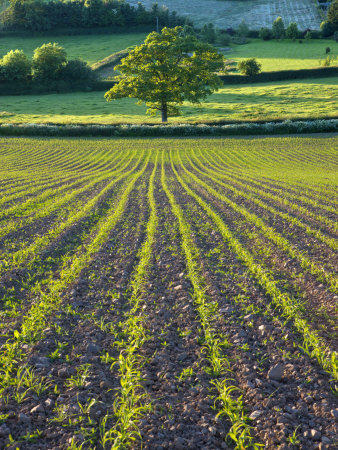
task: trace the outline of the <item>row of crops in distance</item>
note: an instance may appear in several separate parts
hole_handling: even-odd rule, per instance
[[[338,415],[337,306],[337,137],[298,138],[276,137],[251,139],[1,139],[0,194],[0,448],[41,449],[113,449],[132,448],[159,449],[245,449],[335,448],[337,444],[336,427]]]

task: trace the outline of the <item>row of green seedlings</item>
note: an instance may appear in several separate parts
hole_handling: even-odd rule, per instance
[[[44,259],[40,257],[43,252],[53,240],[58,238],[61,233],[74,224],[84,218],[93,214],[98,203],[107,193],[107,191],[111,192],[117,182],[122,180],[127,176],[132,173],[140,162],[143,155],[141,155],[132,169],[125,172],[124,171],[130,160],[120,168],[110,174],[110,183],[95,197],[90,200],[83,208],[77,208],[68,216],[67,220],[38,238],[31,244],[24,248],[12,254],[7,254],[0,269],[0,273],[5,272],[7,268],[24,266],[27,270],[28,274],[25,279],[23,287],[33,293],[31,285],[34,281],[34,274],[37,272],[44,272],[45,278],[36,285],[35,290],[38,294],[42,286],[48,284],[54,275],[45,271],[44,264]],[[4,297],[3,309],[0,313],[0,317],[21,318],[21,303],[16,299],[14,288],[9,288]],[[91,231],[86,229],[85,233],[80,236],[82,242]],[[68,254],[61,258],[65,265],[69,259],[69,251]],[[28,269],[33,272],[33,277],[30,276]],[[114,178],[111,180],[113,174],[118,180]],[[81,244],[77,245],[80,249]]]
[[[149,161],[149,156],[143,163],[141,168],[135,173],[131,174],[123,192],[116,204],[97,225],[91,239],[85,249],[80,253],[66,261],[59,274],[58,278],[51,280],[45,292],[40,292],[37,298],[23,318],[20,330],[15,330],[12,338],[8,339],[1,349],[0,356],[2,363],[2,367],[0,373],[0,380],[1,392],[8,386],[15,385],[16,379],[16,369],[18,364],[24,364],[25,354],[30,346],[42,339],[44,335],[43,331],[46,327],[48,323],[50,315],[59,308],[62,301],[62,295],[72,283],[74,283],[82,271],[93,259],[101,247],[107,240],[126,209],[129,196],[137,181],[144,173]],[[121,175],[114,180],[117,182],[127,175]],[[23,344],[25,344],[25,349],[22,348]]]
[[[267,184],[269,187],[272,183],[276,183],[282,187],[292,188],[296,185],[303,189],[310,189],[309,195],[325,195],[328,193],[324,190],[322,193],[323,186],[320,187],[316,186],[316,191],[313,193],[313,186],[309,187],[308,183],[294,180],[292,181],[292,185],[283,178],[282,180],[278,174],[281,169],[285,170],[285,167],[290,168],[290,162],[292,165],[291,169],[294,170],[294,162],[289,153],[290,149],[288,148],[287,158],[283,158],[283,153],[277,153],[277,159],[272,159],[269,152],[269,149],[265,148],[263,154],[262,149],[256,150],[251,148],[249,153],[245,153],[240,151],[232,152],[229,157],[229,152],[222,152],[212,149],[206,149],[206,152],[210,158],[210,152],[218,161],[218,166],[222,169],[232,173],[235,175],[241,175],[246,179],[251,173],[252,175],[251,179],[257,179],[258,173],[262,178],[262,182]],[[252,167],[247,166],[249,161],[253,162]],[[269,161],[269,166],[264,165],[264,161]],[[305,168],[303,162],[301,169]],[[275,147],[272,151],[276,152]],[[237,164],[233,163],[237,160]],[[320,188],[321,194],[318,191]]]
[[[91,200],[81,209],[83,205],[83,201],[72,204],[73,208],[73,212],[69,215],[67,220],[59,225],[50,229],[45,235],[39,237],[29,245],[25,247],[25,242],[22,243],[22,248],[13,253],[2,253],[2,263],[0,267],[0,274],[5,272],[13,267],[22,267],[28,260],[28,267],[39,264],[41,253],[58,235],[68,227],[80,220],[92,211],[95,207],[97,203],[107,191],[103,190],[100,194]],[[18,317],[20,314],[20,304],[14,295],[14,288],[10,288],[4,297],[4,301],[1,313],[1,317]],[[32,281],[31,277],[27,277],[25,284],[29,287]],[[60,214],[63,217],[67,211],[63,208]],[[110,174],[120,175],[120,169]],[[65,200],[69,200],[74,196],[71,192],[69,198],[66,197]],[[114,179],[109,183],[111,188],[115,182]],[[52,209],[55,207],[52,204]],[[62,205],[62,198],[60,200]]]
[[[1,191],[0,206],[1,206],[7,209],[12,206],[12,200],[16,201],[19,195],[24,193],[25,197],[29,195],[34,195],[44,189],[61,181],[61,183],[64,179],[59,177],[56,179],[48,175],[46,175],[37,179],[32,178],[29,182],[25,182],[20,178],[14,185],[6,186],[1,186]]]
[[[158,155],[156,155],[153,169],[150,177],[147,196],[150,207],[150,214],[146,228],[146,238],[138,253],[138,263],[134,270],[130,284],[131,295],[128,301],[130,309],[126,312],[124,321],[120,323],[121,329],[118,340],[113,344],[119,349],[119,356],[112,364],[112,369],[117,363],[120,383],[113,406],[115,423],[113,427],[106,431],[101,438],[101,442],[104,448],[109,444],[111,449],[121,449],[131,447],[137,439],[142,439],[138,426],[139,420],[152,408],[149,399],[142,386],[142,379],[141,368],[144,362],[139,352],[145,341],[149,338],[146,327],[146,316],[141,306],[147,293],[145,286],[151,261],[153,248],[158,222],[157,209],[154,196],[154,180],[158,163]],[[108,420],[109,416],[104,419]]]
[[[36,182],[30,188],[20,186],[20,190],[10,190],[10,192],[5,191],[0,201],[0,206],[2,206],[0,214],[0,219],[6,216],[18,214],[22,211],[24,211],[26,207],[34,209],[35,200],[42,201],[58,190],[61,190],[67,188],[67,184],[72,180],[74,184],[79,183],[79,179],[73,181],[74,177],[74,175],[69,175],[56,179],[48,179],[48,181]],[[23,202],[18,202],[18,197],[19,199],[22,193]]]
[[[84,170],[85,165],[96,163],[96,168],[99,162],[106,164],[111,161],[111,155],[106,152],[102,152],[101,160],[98,160],[97,155],[91,153],[91,158],[89,161],[87,148],[83,145],[83,150],[75,152],[70,150],[66,155],[66,159],[58,146],[53,152],[46,152],[46,148],[42,147],[38,155],[22,154],[15,152],[13,159],[13,164],[15,168],[15,172],[11,173],[6,172],[7,177],[13,176],[9,191],[7,186],[7,196],[11,195],[13,189],[20,190],[24,185],[26,192],[28,186],[33,183],[37,187],[42,184],[46,184],[64,178],[65,172],[70,171],[75,175],[82,175]],[[33,181],[28,181],[26,177],[21,175],[24,173],[28,175],[28,179]],[[79,167],[75,169],[75,162]],[[50,173],[45,172],[50,168]],[[21,161],[20,170],[18,169]],[[3,171],[4,166],[0,167]],[[31,149],[35,148],[32,145]],[[13,151],[10,155],[13,156]],[[83,161],[80,160],[83,156]]]
[[[87,206],[83,205],[89,199],[85,196],[90,196],[91,191],[99,182],[106,181],[107,175],[91,182],[78,189],[69,192],[65,195],[58,198],[49,208],[41,209],[37,215],[33,217],[29,217],[26,221],[13,223],[9,221],[8,225],[0,229],[0,235],[11,232],[18,232],[23,224],[26,226],[32,223],[39,218],[44,218],[50,216],[56,211],[55,217],[53,221],[54,224],[62,223],[62,218],[72,214],[76,211],[80,211]],[[4,242],[4,249],[1,254],[0,275],[15,266],[15,259],[21,266],[25,263],[24,253],[27,261],[30,257],[26,251],[29,246],[25,240],[21,242],[15,242],[15,247],[11,241]],[[14,287],[8,288],[3,296],[0,318],[9,317],[15,317],[20,315],[21,302],[16,297]],[[43,249],[50,243],[50,239],[48,242],[40,236],[31,244],[31,259],[28,261],[30,266],[38,264],[39,258]],[[30,275],[27,275],[23,281],[22,287],[30,285],[32,280]],[[40,243],[40,248],[35,244]],[[49,225],[53,230],[53,224]],[[44,240],[45,245],[41,245]]]
[[[23,186],[23,185],[27,185],[27,186],[36,182],[36,180],[27,181],[21,176],[14,176],[10,173],[6,171],[4,176],[0,176],[0,188],[2,193],[5,190],[10,190],[13,188],[19,188]],[[46,177],[43,178],[46,180]]]
[[[281,167],[289,167],[303,170],[304,165],[313,169],[318,169],[318,164],[322,163],[324,167],[331,163],[335,164],[335,159],[334,152],[330,153],[326,145],[325,150],[325,155],[321,155],[317,148],[314,155],[306,153],[304,147],[296,150],[295,147],[296,139],[287,139],[287,151],[285,151],[285,140],[277,139],[267,139],[268,146],[263,146],[254,144],[247,152],[240,151],[233,154],[233,160],[237,162],[237,166],[241,168],[249,163],[255,168],[263,169],[264,172],[267,169],[271,169],[275,170]],[[284,144],[284,147],[281,152],[278,148],[278,143]],[[278,178],[276,172],[275,178]]]
[[[257,176],[250,176],[247,171],[230,169],[226,167],[227,174],[231,175],[234,179],[242,181],[244,178],[247,185],[250,187],[252,184],[258,186],[261,190],[263,187],[278,194],[281,194],[281,190],[285,189],[285,186],[276,186],[265,180],[261,179],[257,180]],[[293,185],[287,187],[287,197],[296,201],[300,201],[311,206],[316,208],[320,208],[328,212],[336,213],[336,207],[321,203],[320,201],[314,199],[314,192],[309,193],[304,195],[304,193],[300,193],[299,188],[297,188]],[[319,196],[319,193],[316,193],[319,198],[325,202],[328,200],[327,195],[323,196]],[[225,169],[224,165],[224,161],[222,161],[222,164],[218,163],[217,166],[221,169]],[[219,160],[219,155],[216,153],[216,154]]]
[[[338,231],[338,224],[334,221],[325,216],[316,213],[302,206],[292,202],[285,198],[278,195],[273,194],[264,190],[260,188],[255,188],[252,186],[250,186],[250,191],[256,193],[259,197],[263,197],[273,201],[294,211],[299,214],[303,214],[308,217],[310,217],[315,220],[326,225],[335,231]],[[249,187],[239,180],[235,182],[240,186],[247,189]],[[222,175],[228,179],[233,180],[233,176],[230,177],[224,174]],[[214,165],[207,161],[210,165],[214,166]]]
[[[30,207],[26,210],[24,205],[22,204],[16,209],[15,214],[25,216],[24,219],[15,221],[8,221],[6,225],[0,229],[0,238],[2,238],[8,234],[19,230],[22,226],[26,226],[32,223],[38,219],[42,219],[50,215],[56,211],[60,210],[55,221],[57,222],[64,216],[64,212],[61,208],[65,205],[69,208],[70,206],[73,210],[77,210],[76,205],[73,206],[71,202],[78,197],[87,191],[90,193],[95,186],[104,182],[111,177],[112,172],[102,173],[94,173],[81,179],[81,187],[74,189],[79,182],[79,180],[62,188],[57,190],[51,190],[54,196],[49,195],[45,202],[41,202],[41,197],[35,200],[35,212],[32,214]],[[116,169],[121,163],[124,158],[113,168]],[[21,245],[26,245],[23,241]]]
[[[199,252],[191,236],[191,229],[185,218],[182,210],[168,186],[165,173],[163,155],[162,158],[162,170],[161,179],[163,188],[169,200],[173,212],[178,222],[181,238],[181,244],[186,262],[188,275],[193,286],[193,298],[202,328],[204,336],[204,346],[203,350],[210,364],[214,378],[211,383],[217,391],[217,397],[215,403],[219,401],[222,406],[216,417],[225,416],[231,423],[231,427],[227,436],[235,443],[235,449],[253,448],[257,449],[263,445],[255,443],[251,433],[251,428],[248,423],[249,419],[245,412],[242,400],[242,396],[234,395],[239,389],[231,383],[234,380],[227,378],[231,372],[229,359],[224,352],[224,348],[228,343],[227,339],[220,338],[213,326],[213,320],[218,314],[218,306],[217,302],[209,302],[206,293],[206,283],[201,273]]]
[[[226,152],[222,152],[222,164],[227,163],[228,167],[238,171],[242,171],[244,166],[246,172],[253,171],[257,173],[258,169],[264,173],[269,173],[281,167],[289,166],[292,160],[292,168],[297,167],[297,157],[292,159],[292,156],[280,151],[278,144],[281,143],[274,139],[269,139],[263,143],[260,139],[258,146],[256,141],[248,142],[247,140],[243,146],[243,141],[227,142]],[[268,141],[268,146],[264,145]],[[301,166],[305,166],[303,162]]]
[[[283,192],[287,194],[288,199],[293,199],[298,202],[300,201],[313,207],[322,209],[328,212],[332,213],[336,213],[336,208],[331,205],[327,205],[328,198],[327,193],[322,196],[317,192],[312,191],[306,195],[306,193],[300,193],[299,188],[294,185],[287,185],[287,192],[285,191]],[[250,176],[247,171],[239,170],[236,171],[226,168],[227,173],[233,177],[233,178],[241,181],[245,179],[246,184],[250,186],[250,183],[257,186],[261,189],[264,188],[279,194],[285,189],[285,185],[283,186],[272,184],[270,180],[266,182],[266,179],[257,179],[257,174],[254,176]],[[217,163],[219,170],[224,170],[224,163],[221,159],[221,162]],[[213,152],[214,156],[217,156],[217,159],[220,160],[219,154]],[[319,201],[314,199],[314,196],[325,202],[323,203]],[[209,157],[210,155],[208,151]]]
[[[43,203],[39,203],[39,199],[35,200],[34,205],[35,212],[31,213],[29,206],[25,211],[24,207],[20,208],[20,216],[25,218],[16,220],[10,219],[6,221],[6,225],[0,228],[0,240],[10,233],[16,232],[22,228],[34,223],[37,220],[46,218],[55,212],[59,212],[54,220],[58,223],[65,214],[64,206],[73,210],[78,208],[72,202],[87,191],[89,195],[93,188],[108,179],[106,174],[94,178],[94,181],[91,176],[82,180],[81,187],[76,187],[81,183],[77,182],[65,186],[61,189],[51,191],[53,195],[48,197]],[[81,204],[81,199],[77,201]],[[20,244],[25,245],[24,241]]]
[[[263,209],[271,213],[276,216],[280,216],[281,217],[288,222],[300,228],[305,231],[308,235],[313,236],[334,250],[338,250],[338,245],[336,240],[327,236],[319,230],[315,229],[308,225],[298,218],[282,211],[266,203],[251,193],[238,189],[231,184],[226,183],[225,187],[230,190],[235,194],[243,197],[256,204]],[[220,181],[220,179],[225,180],[232,181],[232,178],[216,170],[213,170],[208,168],[200,162],[204,170],[209,174],[213,174],[217,176],[218,184]],[[246,186],[238,181],[237,180],[237,185],[243,186],[246,190]],[[207,164],[212,166],[212,164],[208,162]],[[194,158],[195,162],[196,162],[196,157]]]
[[[281,310],[283,316],[287,321],[291,321],[302,339],[301,349],[312,358],[315,358],[324,370],[328,372],[334,380],[338,380],[338,360],[336,352],[330,350],[325,344],[315,331],[313,331],[308,323],[301,315],[299,302],[287,293],[282,291],[278,288],[277,283],[272,274],[255,262],[253,257],[249,251],[239,242],[215,210],[188,186],[180,176],[175,168],[172,159],[172,167],[177,179],[183,188],[206,212],[216,225],[220,233],[230,249],[247,268],[249,273],[263,289],[270,298],[276,309]]]
[[[20,153],[20,144],[17,140],[13,145],[10,157],[9,159],[4,156],[4,162],[6,163],[12,164],[13,169],[17,171],[18,173],[25,169],[32,168],[33,171],[37,171],[44,166],[48,165],[52,167],[60,167],[64,171],[66,164],[74,163],[74,159],[77,163],[82,155],[85,163],[87,160],[88,154],[87,149],[84,145],[80,150],[75,153],[69,149],[69,145],[67,145],[62,148],[63,141],[59,141],[57,146],[48,145],[48,153],[44,146],[39,146],[37,150],[32,141],[29,141],[30,146],[24,148],[26,151]]]
[[[34,381],[35,388],[32,384],[31,388],[33,388],[34,392],[38,389],[41,389],[37,386],[41,385],[41,379],[39,382],[38,377],[35,376]],[[13,383],[12,383],[14,386],[16,381],[18,384],[19,387],[22,383],[18,377],[16,377],[13,381],[12,379]],[[18,390],[16,392],[18,395]],[[18,336],[17,334],[16,336]]]
[[[53,417],[50,421],[62,424],[64,427],[68,426],[72,427],[77,426],[77,431],[84,437],[84,442],[78,446],[76,437],[72,438],[67,450],[79,450],[86,446],[94,447],[96,442],[100,443],[103,448],[111,448],[112,441],[116,440],[114,448],[124,448],[129,440],[128,433],[137,429],[132,425],[137,423],[137,415],[143,416],[142,408],[137,407],[135,411],[135,417],[132,417],[134,409],[133,402],[137,401],[136,397],[141,400],[146,397],[139,392],[132,392],[136,383],[135,378],[138,372],[136,362],[128,352],[122,345],[126,331],[121,334],[112,323],[105,323],[104,319],[96,320],[92,312],[85,313],[75,312],[70,305],[65,305],[63,312],[68,315],[75,315],[85,320],[92,322],[104,332],[112,332],[119,341],[116,345],[121,354],[112,366],[118,366],[121,374],[121,399],[113,402],[113,407],[116,414],[107,414],[97,425],[90,415],[90,411],[97,401],[93,398],[88,399],[86,403],[77,402],[78,412],[71,411],[65,404],[56,404]],[[21,394],[16,394],[15,399],[21,402],[30,390],[36,393],[37,387],[42,385],[45,390],[48,386],[48,379],[40,379],[33,371],[28,369],[30,377],[34,376],[34,383],[27,384],[25,372],[21,373],[19,378],[23,378],[22,382],[18,380],[23,388]],[[82,364],[76,368],[76,374],[65,380],[65,387],[83,388],[90,376],[90,364]],[[151,248],[145,248],[139,252],[140,264],[136,271],[135,278],[131,284],[135,286],[132,293],[136,296],[136,289],[141,289],[137,282],[137,276],[140,282],[144,271],[144,258],[142,254],[151,255]],[[66,345],[59,342],[58,347],[49,357],[59,359]],[[10,440],[13,445],[30,440],[35,437],[31,434]],[[112,430],[108,430],[109,422],[118,416],[120,424]],[[111,363],[114,359],[107,353],[100,358],[106,363]],[[55,328],[58,334],[62,333],[62,327],[56,324]],[[152,230],[151,219],[147,230]],[[56,385],[53,392],[60,393]],[[144,404],[144,413],[149,409]],[[67,361],[70,361],[69,355],[65,355]],[[149,191],[151,195],[152,186]],[[124,346],[128,347],[129,342]]]
[[[96,167],[85,172],[85,178],[83,171],[74,171],[66,175],[61,177],[58,175],[51,180],[50,179],[42,184],[36,183],[29,189],[25,187],[23,190],[25,198],[31,197],[18,204],[17,199],[20,192],[16,192],[11,195],[5,192],[3,197],[0,201],[0,205],[3,203],[7,203],[12,199],[16,200],[15,204],[3,209],[0,213],[0,219],[6,216],[19,216],[25,214],[30,214],[39,209],[46,199],[48,203],[52,201],[51,195],[57,196],[58,194],[62,194],[63,191],[74,187],[79,183],[84,182],[92,177],[97,177],[102,172],[102,168],[98,171]],[[115,156],[114,161],[118,159],[119,154]],[[62,185],[58,187],[55,186],[62,183]]]
[[[334,293],[338,293],[338,277],[333,273],[326,272],[323,267],[319,266],[314,262],[310,260],[310,258],[300,251],[285,238],[271,227],[266,224],[262,219],[255,214],[250,212],[244,207],[234,202],[214,189],[209,185],[203,181],[192,172],[185,167],[180,156],[179,157],[179,162],[182,168],[188,176],[188,178],[194,180],[199,185],[204,187],[214,197],[220,200],[245,218],[248,222],[252,223],[271,241],[280,249],[298,262],[302,268],[310,273],[320,281],[327,284],[330,290]],[[228,185],[220,181],[208,173],[202,171],[192,162],[187,154],[187,159],[195,171],[211,180],[215,183],[228,188]]]
[[[130,170],[125,171],[130,163],[129,157],[125,163],[125,164],[110,173],[109,178],[113,177],[111,181],[101,190],[99,194],[94,197],[80,210],[75,210],[68,216],[66,220],[48,231],[47,233],[39,237],[32,243],[9,256],[5,264],[0,269],[0,274],[6,271],[10,267],[14,266],[18,268],[21,267],[28,262],[32,264],[40,255],[43,250],[55,239],[63,232],[90,213],[115,185],[117,181],[115,177],[117,176],[119,181],[131,174],[139,163],[143,155],[141,155],[136,164]]]
[[[19,172],[26,168],[30,168],[33,164],[35,165],[37,161],[40,166],[47,161],[53,156],[55,157],[57,151],[54,147],[54,152],[50,151],[46,153],[43,148],[39,147],[37,151],[34,145],[26,146],[25,151],[19,152],[20,146],[16,146],[17,142],[13,145],[13,141],[12,144],[11,152],[9,156],[3,155],[4,166],[2,166],[2,170],[8,171],[9,169],[11,173]]]

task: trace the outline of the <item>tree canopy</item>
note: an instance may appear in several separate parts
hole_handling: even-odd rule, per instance
[[[328,21],[336,28],[334,29],[338,29],[338,0],[336,0],[331,3],[331,4],[328,11]]]
[[[62,67],[66,65],[67,59],[66,51],[62,47],[55,43],[49,43],[47,44],[43,44],[40,48],[35,49],[33,57],[33,66],[34,72],[36,77],[40,77],[46,79],[56,79]]]
[[[153,32],[148,35],[144,43],[132,50],[126,58],[122,59],[121,64],[114,68],[123,75],[117,77],[118,82],[104,95],[108,101],[126,97],[137,98],[140,104],[145,103],[147,107],[147,112],[151,114],[161,111],[162,117],[162,122],[166,122],[169,115],[177,115],[179,111],[178,106],[185,102],[198,103],[222,85],[221,79],[214,73],[224,69],[224,58],[214,47],[197,39],[194,35],[187,35],[182,27],[164,28],[161,33]]]

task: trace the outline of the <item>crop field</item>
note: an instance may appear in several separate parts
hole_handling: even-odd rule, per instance
[[[337,392],[337,192],[336,137],[298,138],[283,137],[251,139],[33,139],[8,138],[0,140],[0,231],[1,247],[0,270],[0,448],[41,449],[129,449],[242,449],[246,448],[289,449],[336,448]]]
[[[236,27],[244,20],[253,29],[259,29],[264,26],[270,27],[275,19],[280,15],[287,25],[292,22],[296,22],[301,29],[318,29],[322,20],[317,10],[313,0],[209,0],[167,0],[165,1],[158,1],[159,5],[165,4],[171,11],[176,11],[181,16],[190,18],[198,25],[203,25],[207,22],[212,22],[220,28]],[[148,9],[153,5],[153,0],[143,0],[142,2]],[[130,4],[137,5],[138,0],[127,0]]]

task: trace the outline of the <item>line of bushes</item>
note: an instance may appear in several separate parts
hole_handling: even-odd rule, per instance
[[[285,70],[269,72],[261,72],[254,76],[238,75],[225,75],[219,76],[225,84],[246,84],[267,82],[288,80],[303,79],[319,78],[332,77],[338,76],[338,66],[333,66],[331,67],[326,67],[309,69],[289,70]]]
[[[320,120],[294,121],[288,120],[281,122],[253,123],[232,124],[224,125],[209,125],[205,124],[193,125],[182,124],[176,125],[67,125],[23,124],[24,125],[8,124],[0,124],[0,136],[34,136],[57,137],[176,137],[199,136],[234,136],[257,135],[275,135],[332,132],[338,132],[338,119],[322,119]]]
[[[243,84],[260,83],[274,81],[280,81],[287,80],[319,78],[334,77],[338,76],[338,66],[333,66],[331,67],[326,67],[310,69],[288,70],[269,72],[262,72],[255,76],[235,75],[227,74],[229,75],[219,75],[225,85],[230,84]],[[93,90],[104,91],[110,89],[114,83],[114,81],[109,81],[101,80],[103,81],[98,81],[92,86]]]
[[[69,79],[49,80],[44,81],[40,79],[34,80],[29,80],[23,83],[0,83],[0,96],[15,95],[35,95],[51,93],[62,93],[94,91],[108,91],[114,85],[114,81],[104,80],[97,80],[94,78],[84,79],[72,78],[74,79]],[[327,67],[323,68],[294,70],[289,70],[273,72],[263,72],[253,77],[242,75],[228,75],[220,76],[225,85],[263,83],[267,82],[303,79],[334,77],[338,77],[338,67]]]
[[[0,59],[0,95],[8,95],[40,93],[67,89],[71,91],[75,89],[84,89],[93,84],[97,81],[97,76],[93,70],[83,61],[79,60],[68,60],[66,51],[62,47],[55,43],[49,43],[35,49],[32,61],[27,57],[22,50],[11,50]]]

